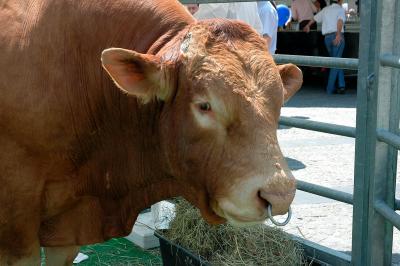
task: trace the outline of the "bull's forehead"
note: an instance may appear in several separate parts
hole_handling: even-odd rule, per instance
[[[259,35],[246,26],[237,33],[223,32],[223,30],[229,31],[230,27],[234,22],[223,21],[223,26],[218,25],[222,28],[216,33],[209,24],[202,24],[196,25],[190,29],[182,41],[180,49],[183,56],[184,63],[191,78],[210,80],[222,82],[229,87],[236,89],[241,93],[253,94],[266,87],[279,87],[280,79],[277,68],[270,54],[267,52],[266,45]],[[240,32],[244,36],[238,36]]]
[[[235,21],[223,19],[214,19],[210,20],[199,21],[188,28],[188,31],[184,37],[181,46],[181,52],[188,55],[193,54],[206,53],[207,48],[220,44],[226,44],[232,46],[238,42],[243,42],[258,48],[266,50],[266,44],[262,37],[248,25],[239,21]]]
[[[216,97],[221,97],[230,104],[239,105],[241,100],[245,101],[252,104],[260,110],[268,108],[270,106],[280,106],[282,102],[282,86],[276,66],[267,54],[261,50],[253,50],[250,55],[245,49],[234,50],[230,47],[226,45],[219,45],[218,47],[208,48],[209,52],[207,56],[201,56],[193,57],[191,62],[188,65],[188,72],[190,80],[196,84],[198,89],[204,88],[203,92],[207,93]],[[270,104],[276,102],[278,104]]]

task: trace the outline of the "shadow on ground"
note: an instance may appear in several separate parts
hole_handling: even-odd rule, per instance
[[[285,104],[285,107],[294,107],[298,108],[305,107],[313,107],[352,108],[356,107],[356,93],[357,95],[356,84],[351,79],[347,83],[346,94],[336,94],[328,95],[325,90],[325,84],[324,80],[318,79],[311,82],[309,81],[303,84],[302,88]]]
[[[291,170],[293,171],[302,169],[306,168],[306,164],[305,166],[302,162],[295,159],[289,158],[290,157],[285,157],[286,160],[290,169]]]

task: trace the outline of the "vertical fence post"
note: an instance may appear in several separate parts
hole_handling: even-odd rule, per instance
[[[366,266],[367,257],[368,221],[369,205],[369,182],[371,174],[374,172],[375,144],[367,140],[376,138],[375,128],[376,122],[376,90],[373,89],[374,77],[374,62],[377,56],[374,48],[376,43],[376,24],[378,20],[377,7],[377,1],[371,0],[364,0],[359,2],[361,7],[360,18],[359,59],[359,65],[357,85],[357,107],[356,130],[355,160],[354,179],[354,193],[352,239],[352,264],[356,266]]]
[[[386,115],[383,112],[388,111],[387,117],[388,121],[382,121],[382,123],[378,123],[378,127],[383,127],[393,133],[399,134],[400,104],[400,70],[393,68],[386,68],[386,76],[384,72],[383,80],[387,78],[387,88],[389,100],[389,104],[382,112],[378,112],[378,118]],[[386,42],[383,42],[381,52],[385,53],[390,52],[398,56],[400,55],[400,1],[391,1],[385,0],[383,4],[383,11],[386,18],[382,21],[387,22],[382,27],[386,27],[385,31],[390,29],[393,32],[387,31],[383,37]],[[386,178],[386,197],[383,198],[392,209],[395,209],[395,200],[398,150],[391,146],[387,146],[386,157],[387,155],[386,168],[383,172],[386,176],[380,176],[381,180]],[[384,248],[384,261],[385,265],[391,265],[393,240],[393,225],[386,221],[385,225]]]
[[[375,172],[370,184],[371,185],[369,223],[368,251],[369,257],[368,265],[391,265],[392,259],[393,226],[373,208],[374,204],[376,200],[384,200],[393,210],[394,204],[394,187],[396,176],[397,157],[393,148],[385,143],[377,142],[375,150]],[[392,89],[392,75],[393,69],[381,67],[379,61],[376,61],[375,72],[378,75],[376,80],[377,98],[377,128],[388,130],[394,126],[390,123],[397,114],[391,113],[398,109],[398,107],[393,105],[397,92]],[[380,42],[376,44],[377,55],[388,52],[393,52],[393,39],[395,31],[395,13],[396,1],[388,0],[379,1],[381,5],[379,8],[381,14],[381,25],[378,29],[380,36]]]
[[[391,0],[376,1],[370,0],[362,0],[360,38],[360,63],[358,85],[357,108],[357,130],[355,169],[353,221],[353,242],[352,261],[353,265],[366,265],[370,266],[391,264],[393,229],[392,225],[376,212],[373,206],[376,200],[384,200],[389,206],[394,207],[394,188],[396,173],[397,157],[393,149],[383,142],[377,142],[376,135],[377,128],[392,130],[396,119],[398,129],[398,115],[392,113],[400,111],[397,105],[398,94],[393,88],[392,70],[380,67],[379,59],[382,52],[393,52],[396,8],[398,4]]]

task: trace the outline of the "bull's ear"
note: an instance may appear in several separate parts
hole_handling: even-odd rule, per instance
[[[164,100],[169,94],[170,87],[167,80],[170,75],[168,74],[169,66],[166,64],[162,64],[160,58],[157,56],[149,54],[142,54],[134,51],[118,48],[111,48],[103,51],[101,57],[103,67],[108,73],[120,89],[143,100],[143,102],[147,102],[152,98],[157,97]]]
[[[300,88],[302,84],[303,80],[303,76],[301,70],[296,66],[292,64],[283,64],[285,65],[280,65],[278,66],[284,89],[284,102],[288,101]]]

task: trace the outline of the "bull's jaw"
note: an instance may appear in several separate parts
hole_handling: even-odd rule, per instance
[[[216,225],[226,223],[227,220],[222,216],[215,212],[215,211],[212,207],[210,200],[210,199],[206,190],[197,190],[197,198],[192,197],[195,194],[189,195],[183,195],[185,199],[192,203],[194,206],[198,207],[203,218],[206,222],[212,225]]]
[[[207,194],[206,193],[202,193],[202,198],[200,198],[200,211],[202,216],[206,221],[208,223],[214,225],[226,223],[226,219],[222,216],[218,215],[213,209],[211,206],[209,198]]]

